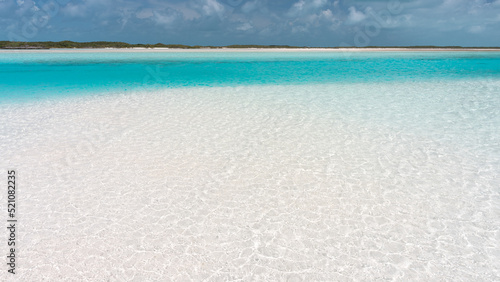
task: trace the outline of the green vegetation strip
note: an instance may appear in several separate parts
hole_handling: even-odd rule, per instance
[[[161,48],[184,49],[211,49],[234,48],[326,48],[333,49],[346,48],[346,47],[317,47],[278,45],[239,45],[217,46],[193,46],[177,44],[164,44],[160,43],[154,44],[132,44],[121,42],[108,42],[104,41],[90,42],[80,42],[66,41],[54,42],[50,41],[42,42],[24,42],[0,41],[0,49],[42,49],[65,48],[127,48]],[[500,49],[500,47],[472,47],[450,46],[378,46],[356,47],[347,47],[348,48],[398,48],[421,49],[430,49],[434,48],[445,49]]]

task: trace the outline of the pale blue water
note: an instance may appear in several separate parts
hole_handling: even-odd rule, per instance
[[[443,80],[489,78],[500,78],[500,52],[402,52],[346,53],[322,52],[317,53],[293,52],[279,53],[275,52],[263,53],[252,52],[244,53],[167,53],[163,52],[151,53],[76,53],[68,51],[67,53],[0,53],[0,97],[2,101],[13,100],[25,100],[33,98],[61,97],[88,93],[169,87],[228,86],[242,85],[339,83]]]

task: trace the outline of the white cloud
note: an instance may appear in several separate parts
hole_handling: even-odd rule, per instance
[[[259,6],[259,2],[256,0],[252,1],[249,1],[244,4],[241,9],[243,13],[247,14],[252,12],[258,9]]]
[[[167,28],[172,28],[173,26],[172,25],[180,16],[178,12],[174,10],[170,9],[166,9],[162,11],[153,11],[153,19],[156,23],[157,24]]]
[[[332,11],[330,9],[326,9],[328,10],[325,10],[321,12],[321,16],[322,16],[327,19],[331,19],[330,20],[334,18]]]
[[[320,8],[327,4],[328,1],[326,0],[314,0],[313,3],[313,7]]]
[[[314,13],[316,12],[327,4],[327,0],[314,0],[310,1],[300,0],[299,1],[292,5],[292,6],[288,12],[288,15],[292,17],[296,17],[300,15]]]
[[[61,10],[63,14],[69,17],[85,17],[87,14],[87,10],[86,6],[79,4],[70,3],[67,5],[62,9]]]
[[[216,15],[220,17],[223,15],[224,11],[224,6],[221,4],[216,0],[205,0],[205,2],[202,8],[204,15],[213,16],[211,15]]]
[[[296,3],[291,7],[290,12],[290,13],[295,14],[303,10],[305,5],[306,5],[306,2],[304,0],[300,0],[300,1]]]
[[[347,22],[352,24],[360,22],[366,19],[368,17],[362,12],[357,10],[355,7],[351,6],[348,10],[349,10],[349,14],[348,17]]]
[[[247,31],[253,29],[253,27],[250,23],[246,22],[248,23],[244,23],[237,27],[236,29],[242,31]]]

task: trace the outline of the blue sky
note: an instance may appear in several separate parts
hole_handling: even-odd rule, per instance
[[[500,46],[500,0],[355,0],[142,0],[46,0],[42,1],[24,0],[0,0],[0,40],[33,41],[122,41],[132,43],[155,43],[199,45],[266,44],[307,46],[428,45],[494,46]]]

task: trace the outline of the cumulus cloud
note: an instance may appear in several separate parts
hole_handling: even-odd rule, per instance
[[[205,15],[211,16],[214,15],[222,16],[224,12],[225,7],[216,0],[205,0],[205,1],[202,6],[202,9]]]
[[[166,28],[173,28],[172,24],[177,20],[181,18],[181,14],[178,12],[174,10],[170,9],[165,9],[161,11],[152,11],[153,17],[152,17],[155,23]]]
[[[333,11],[337,9],[337,3],[325,0],[319,0],[309,1],[299,0],[291,6],[285,15],[288,17],[288,29],[293,34],[299,34],[297,33],[307,34],[310,36],[317,36],[322,32],[329,30],[333,30],[337,28],[340,22],[337,15]]]
[[[241,9],[242,12],[246,14],[251,13],[257,10],[262,7],[261,6],[262,2],[261,2],[257,0],[252,0],[254,1],[246,1],[243,5]]]
[[[311,13],[312,12],[316,12],[327,4],[327,0],[314,0],[310,1],[300,0],[299,1],[294,4],[293,4],[288,13],[289,16],[294,17],[302,15]]]
[[[352,24],[360,22],[366,19],[368,17],[362,12],[357,10],[355,7],[352,6],[348,8],[349,13],[347,21],[348,23]]]

